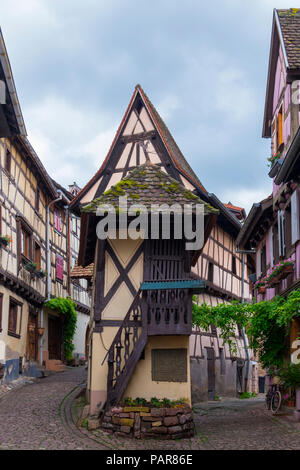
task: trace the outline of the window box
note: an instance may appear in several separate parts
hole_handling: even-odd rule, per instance
[[[289,274],[293,273],[293,265],[285,265],[283,267],[278,275],[279,279],[282,280],[286,278]]]
[[[36,272],[37,265],[35,264],[37,263],[29,262],[24,262],[23,266],[25,270],[33,274]]]
[[[11,238],[7,236],[2,236],[1,234],[0,239],[0,247],[2,246],[6,247],[12,242]]]

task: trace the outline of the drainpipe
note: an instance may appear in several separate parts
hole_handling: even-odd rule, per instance
[[[251,361],[249,351],[249,345],[247,336],[244,327],[242,327],[242,333],[243,341],[245,346],[245,350],[247,359],[246,368],[244,387],[244,391],[247,392],[248,390],[249,377],[250,369],[250,363]],[[236,252],[242,254],[242,280],[241,289],[242,305],[245,301],[245,290],[244,286],[245,282],[245,254],[254,254],[256,250],[240,250],[236,247]]]
[[[51,269],[50,246],[50,207],[55,203],[62,199],[62,193],[60,190],[56,190],[60,197],[50,202],[47,206],[46,213],[46,260],[47,282],[47,301],[50,300],[51,292]],[[41,336],[40,341],[40,363],[42,366],[43,360],[43,336]],[[44,323],[44,312],[42,308],[41,313],[40,322],[40,326],[43,327]]]

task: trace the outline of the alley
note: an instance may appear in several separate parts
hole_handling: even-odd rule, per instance
[[[95,448],[95,444],[92,440],[81,438],[76,435],[70,433],[63,423],[63,417],[61,413],[61,403],[68,394],[86,378],[86,371],[83,367],[68,369],[63,373],[58,373],[24,386],[9,393],[0,400],[0,450],[26,450],[31,449],[35,450],[44,449],[50,450],[59,449],[71,450],[76,449],[91,449]],[[96,448],[99,448],[98,443]]]
[[[194,438],[172,441],[148,440],[140,441],[112,437],[101,430],[90,432],[83,429],[79,431],[73,424],[69,425],[66,417],[68,410],[73,408],[72,404],[74,395],[73,391],[86,379],[86,369],[80,368],[69,368],[66,372],[55,374],[12,391],[0,399],[0,414],[1,418],[0,435],[0,450],[25,449],[47,449],[85,450],[89,449],[106,450],[141,450],[145,449],[160,450],[201,450],[244,449],[254,450],[265,449],[300,449],[300,424],[293,423],[287,416],[273,417],[265,411],[263,399],[240,400],[236,399],[196,404],[194,408],[196,428],[197,432]]]

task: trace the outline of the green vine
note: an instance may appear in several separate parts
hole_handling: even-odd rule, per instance
[[[198,305],[196,296],[194,297],[193,308],[193,324],[207,331],[212,324],[220,329],[220,335],[224,342],[228,344],[230,349],[233,353],[237,351],[236,338],[236,324],[245,328],[251,347],[258,355],[263,367],[282,367],[287,349],[290,326],[293,318],[300,316],[300,288],[291,292],[286,299],[279,296],[275,297],[271,300],[251,304],[234,301],[228,304],[221,303],[213,307],[206,304]]]
[[[63,334],[65,359],[68,360],[72,359],[72,353],[74,349],[73,340],[76,328],[77,320],[77,316],[75,308],[75,303],[69,298],[54,298],[46,302],[45,306],[60,313],[60,314],[64,315],[64,323]]]

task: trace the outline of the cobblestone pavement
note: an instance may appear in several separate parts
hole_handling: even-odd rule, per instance
[[[60,405],[64,398],[79,384],[87,377],[84,367],[69,369],[65,372],[52,375],[43,379],[37,379],[34,383],[25,385],[9,392],[0,401],[0,449],[4,450],[21,449],[48,449],[100,449],[100,445],[89,439],[72,434],[64,425]]]
[[[73,422],[74,412],[76,418],[76,409],[74,400],[80,389],[76,388],[86,379],[86,371],[83,367],[67,369],[66,372],[55,374],[43,379],[38,379],[33,382],[14,389],[0,398],[0,449],[62,449],[134,450],[161,450],[248,449],[252,450],[269,449],[300,449],[300,423],[293,422],[287,414],[283,413],[279,416],[274,417],[264,409],[263,399],[237,400],[223,400],[219,402],[200,403],[194,406],[194,414],[197,432],[194,438],[170,441],[152,439],[141,441],[132,439],[116,438],[100,430],[90,432],[85,429],[78,430]]]
[[[254,399],[244,400],[238,399],[194,405],[196,426],[199,439],[203,440],[206,449],[231,450],[300,450],[300,423],[296,423],[289,412],[282,412],[274,417],[271,412],[265,410],[263,397],[259,399]]]

